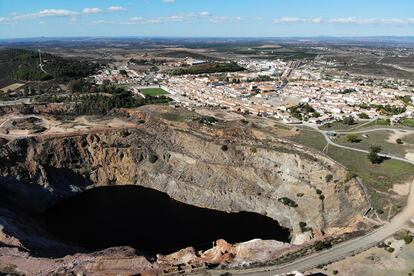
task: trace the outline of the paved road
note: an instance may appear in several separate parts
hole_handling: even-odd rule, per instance
[[[403,228],[404,224],[412,218],[414,217],[414,182],[412,182],[408,203],[404,210],[393,218],[392,221],[365,236],[350,240],[332,247],[332,248],[313,255],[297,259],[294,261],[285,265],[239,270],[235,270],[227,271],[233,274],[260,275],[274,275],[286,273],[293,271],[305,271],[327,263],[342,259],[356,253],[364,251],[374,246],[379,242],[394,234],[396,232]],[[211,273],[214,275],[218,275],[223,271],[216,273]]]
[[[382,241],[404,227],[405,223],[414,218],[414,180],[411,186],[407,206],[388,223],[382,226],[376,230],[362,237],[356,238],[334,246],[331,248],[322,252],[298,259],[290,263],[284,265],[238,270],[233,270],[227,271],[233,274],[258,275],[275,275],[282,274],[294,271],[305,271],[327,263],[342,259],[356,253],[364,251],[374,246],[379,242]],[[342,148],[359,152],[368,153],[367,151],[339,145],[331,141],[326,131],[323,131],[312,125],[306,125],[321,133],[325,138],[328,144]],[[388,155],[381,155],[389,158],[398,160],[412,164],[414,164],[414,162],[406,159]],[[215,271],[210,274],[217,275],[225,271]],[[379,128],[370,130],[368,131],[377,131],[383,129]],[[393,129],[397,131],[401,129]]]

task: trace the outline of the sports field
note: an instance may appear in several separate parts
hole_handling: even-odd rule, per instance
[[[159,96],[169,94],[169,93],[161,88],[143,88],[145,89],[140,89],[140,92],[146,96]]]

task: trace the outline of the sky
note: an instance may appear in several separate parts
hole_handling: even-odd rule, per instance
[[[98,0],[0,0],[0,38],[57,37],[90,36],[111,36],[190,37],[280,37],[349,36],[414,36],[414,0]]]

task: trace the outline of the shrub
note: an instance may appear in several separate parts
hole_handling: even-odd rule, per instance
[[[403,239],[405,240],[403,241],[407,244],[409,244],[413,241],[413,237],[407,233],[406,233]]]
[[[321,195],[320,194],[319,199],[323,201],[325,198],[325,196],[324,195]]]
[[[207,117],[202,117],[198,119],[199,123],[209,125],[213,125],[211,124],[217,123],[218,120],[216,118],[209,116],[205,116]]]
[[[158,157],[156,155],[152,154],[150,155],[149,156],[149,160],[151,163],[155,163],[158,159]]]
[[[293,200],[289,198],[286,197],[280,198],[277,200],[287,206],[295,208],[296,207],[298,207],[298,204]]]
[[[377,154],[383,149],[379,146],[372,146],[370,149],[370,151],[367,157],[371,162],[373,164],[380,164],[383,160],[383,158]]]
[[[252,148],[250,149],[252,153],[256,153],[257,152],[257,148]]]
[[[391,253],[394,252],[395,249],[393,247],[389,247],[388,246],[387,251]]]
[[[307,227],[307,223],[302,221],[300,223],[299,221],[299,226],[301,230],[302,233],[307,231],[308,229]]]
[[[369,119],[370,117],[365,113],[359,113],[358,116],[360,119]]]
[[[343,123],[347,125],[351,125],[355,124],[355,121],[353,117],[349,116],[347,118],[346,116],[343,120]]]
[[[316,243],[315,241],[314,248],[316,251],[320,251],[327,248],[331,247],[331,246],[330,242],[317,241]]]
[[[401,145],[402,143],[403,145],[403,141],[399,138],[397,140],[396,138],[396,143]]]
[[[323,194],[322,193],[322,191],[320,189],[316,189],[316,193],[319,195]]]
[[[333,275],[337,275],[338,274],[338,270],[333,270]]]
[[[222,151],[227,151],[228,150],[228,146],[226,145],[222,145],[221,148]]]
[[[353,134],[348,134],[346,137],[347,141],[351,143],[357,143],[361,142],[361,139],[357,136],[359,135]]]
[[[304,195],[304,193],[297,193],[297,197],[303,197]]]
[[[333,177],[333,175],[329,174],[325,176],[326,183],[327,182],[328,182],[332,181]]]

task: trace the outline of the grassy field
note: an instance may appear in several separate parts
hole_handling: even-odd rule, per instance
[[[322,151],[323,149],[326,145],[327,144],[325,140],[321,134],[313,130],[308,129],[310,130],[301,130],[301,133],[298,135],[290,138],[290,140],[317,150]]]
[[[330,157],[347,167],[350,172],[360,177],[367,188],[370,195],[372,204],[375,209],[380,210],[384,209],[386,205],[399,206],[403,206],[406,200],[402,197],[392,197],[388,189],[392,189],[394,184],[401,183],[411,180],[414,175],[414,166],[397,160],[387,160],[380,164],[372,164],[367,158],[366,154],[330,146],[327,153]]]
[[[360,142],[352,143],[347,141],[347,135],[340,135],[333,141],[339,144],[346,146],[363,149],[365,150],[369,150],[371,146],[375,145],[377,146],[381,146],[382,150],[382,153],[404,157],[406,153],[405,146],[394,143],[387,142],[389,137],[390,133],[389,131],[376,131],[374,132],[366,133],[367,138],[363,137],[362,134],[358,134],[358,139],[360,139]]]
[[[338,122],[334,122],[320,126],[319,128],[322,130],[339,131],[339,130],[344,131],[349,130],[349,129],[358,127],[358,126],[363,124],[365,122],[356,122],[355,124],[349,125],[342,123],[344,122],[336,121]]]
[[[387,160],[380,164],[372,164],[368,159],[366,154],[339,148],[333,146],[329,146],[325,153],[330,157],[346,167],[352,174],[356,175],[361,179],[368,189],[373,207],[378,210],[382,210],[387,206],[393,206],[394,211],[398,210],[398,206],[403,206],[405,203],[405,198],[400,196],[395,196],[388,190],[392,189],[394,184],[401,183],[411,180],[414,175],[414,166],[400,161],[392,160]],[[315,149],[321,150],[325,147],[326,143],[322,135],[316,132],[308,130],[303,130],[299,135],[291,138],[291,140]],[[384,133],[378,137],[373,137],[371,141],[381,141],[388,136]]]
[[[414,134],[410,134],[412,135],[408,135],[402,138],[403,142],[414,145]]]
[[[191,121],[192,119],[193,118],[185,115],[184,115],[176,113],[162,113],[161,116],[161,118],[165,119],[165,120],[177,122],[182,122]]]
[[[380,127],[389,126],[391,125],[390,122],[384,119],[378,118],[380,119],[375,120],[375,121],[368,124],[363,127],[373,127],[375,126]]]
[[[159,96],[169,94],[169,93],[161,88],[143,88],[145,89],[140,89],[140,92],[146,96]]]
[[[405,119],[400,123],[405,126],[414,127],[414,118],[407,118]]]

